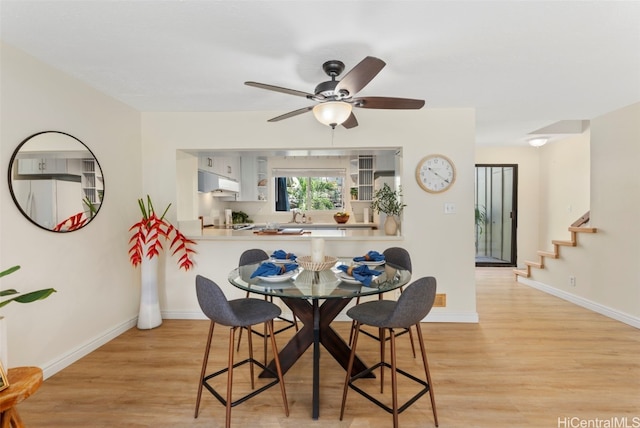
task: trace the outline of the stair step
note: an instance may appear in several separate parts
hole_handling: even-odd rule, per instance
[[[569,246],[574,247],[576,246],[576,242],[570,241],[554,240],[553,239],[552,244],[556,245],[565,246]]]
[[[597,232],[597,228],[593,227],[569,227],[569,229],[568,230],[572,232],[587,233],[595,233]]]
[[[541,251],[537,251],[537,253],[538,255],[543,257],[554,258],[554,259],[558,258],[558,254],[553,252],[546,251],[540,250]]]
[[[544,267],[542,263],[535,262],[531,261],[524,261],[525,266],[526,265],[540,269],[541,269]]]
[[[523,270],[515,269],[513,271],[515,275],[522,276],[526,278],[530,277],[529,276],[529,272],[527,270]]]

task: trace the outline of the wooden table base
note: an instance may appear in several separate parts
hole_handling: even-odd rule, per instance
[[[347,343],[331,328],[330,324],[349,302],[350,298],[328,299],[320,306],[317,299],[307,300],[303,299],[281,297],[281,299],[303,323],[303,327],[294,335],[284,348],[280,349],[279,356],[283,374],[287,372],[313,343],[313,382],[312,413],[313,420],[319,418],[319,372],[320,344],[324,346],[338,363],[346,370],[350,353],[350,349]],[[352,376],[367,369],[366,365],[356,356],[352,370]],[[271,361],[268,367],[275,371],[275,362]],[[268,372],[264,372],[259,376],[266,377],[271,376]]]
[[[16,367],[8,370],[8,376],[9,387],[0,392],[0,428],[23,428],[24,425],[15,406],[37,391],[43,380],[43,374],[41,369],[37,367]]]

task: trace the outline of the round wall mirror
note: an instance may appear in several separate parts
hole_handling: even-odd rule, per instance
[[[104,181],[101,168],[96,158],[88,147],[78,139],[66,133],[55,131],[45,131],[30,136],[20,143],[13,154],[9,165],[8,180],[11,195],[18,208],[27,219],[41,228],[56,232],[69,232],[85,227],[97,214],[104,198]]]

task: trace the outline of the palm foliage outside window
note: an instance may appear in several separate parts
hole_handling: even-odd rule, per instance
[[[289,209],[297,209],[301,211],[322,210],[339,210],[343,208],[344,204],[344,177],[318,177],[290,176],[286,177],[286,187],[289,205]],[[276,210],[283,210],[281,207]]]

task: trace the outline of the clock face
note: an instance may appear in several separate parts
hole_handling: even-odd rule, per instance
[[[439,193],[448,190],[454,182],[456,177],[455,167],[452,161],[444,155],[431,155],[422,159],[418,164],[416,170],[416,180],[423,190],[432,193]]]

